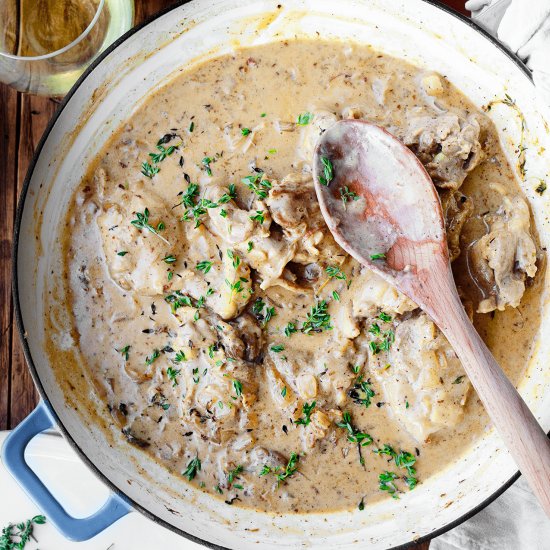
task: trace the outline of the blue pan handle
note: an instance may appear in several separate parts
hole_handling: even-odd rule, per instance
[[[106,502],[98,511],[86,518],[75,518],[68,514],[33,471],[29,467],[25,461],[24,452],[29,442],[38,434],[47,429],[54,427],[54,422],[44,403],[40,402],[34,411],[21,423],[14,429],[6,439],[2,448],[2,460],[6,467],[48,519],[67,539],[78,542],[90,539],[130,512],[131,508],[122,498],[115,494],[111,494]]]

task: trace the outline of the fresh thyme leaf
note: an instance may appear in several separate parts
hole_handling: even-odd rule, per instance
[[[306,112],[298,115],[297,120],[297,124],[300,126],[305,126],[309,124],[313,118],[314,115],[310,112]]]
[[[304,403],[302,407],[302,414],[305,415],[294,422],[298,425],[306,426],[310,424],[311,420],[311,414],[316,405],[316,401],[314,401],[310,404]]]
[[[346,208],[346,203],[351,200],[354,201],[358,200],[359,196],[354,192],[349,190],[348,186],[344,186],[340,188],[340,192],[342,203],[343,201],[344,208]]]
[[[378,336],[381,334],[381,330],[379,325],[376,323],[374,323],[369,327],[368,332]]]
[[[254,302],[252,306],[252,311],[255,316],[262,324],[265,327],[272,317],[274,317],[276,314],[274,307],[268,307],[267,305],[261,297],[258,297]],[[265,307],[265,312],[263,311]]]
[[[171,155],[177,147],[175,146],[164,147],[160,142],[156,147],[159,151],[159,153],[148,153],[154,163],[157,164],[163,161],[166,157]]]
[[[267,114],[266,113],[262,113],[260,116],[263,118],[267,116]]]
[[[261,297],[258,297],[254,302],[252,306],[252,310],[253,312],[256,316],[257,317],[261,316],[263,309],[264,308],[266,304],[265,303]]]
[[[225,204],[236,198],[236,188],[235,184],[230,184],[228,187],[228,193],[224,193],[217,201],[218,205],[223,204]]]
[[[247,252],[250,252],[253,248],[253,242],[251,241],[250,240],[247,244]]]
[[[363,511],[365,507],[364,502],[364,498],[361,498],[361,501],[359,502],[358,509],[361,511]]]
[[[328,266],[326,269],[327,274],[332,278],[334,278],[338,280],[346,280],[346,276],[342,271],[340,267],[336,266]]]
[[[265,199],[267,197],[269,189],[272,189],[272,184],[267,179],[263,179],[265,174],[263,172],[259,172],[245,177],[240,180],[261,199]]]
[[[334,177],[333,165],[328,157],[322,156],[321,158],[321,162],[323,166],[323,175],[319,175],[319,182],[323,185],[328,186]]]
[[[416,457],[412,453],[401,450],[400,453],[396,453],[394,449],[390,445],[385,444],[382,449],[377,449],[373,450],[376,454],[389,456],[391,461],[392,458],[396,466],[402,469],[406,469],[408,475],[404,478],[409,490],[413,490],[416,486],[419,480],[416,477],[416,471],[414,467],[416,461]],[[396,491],[395,483],[393,485],[394,491],[389,492],[393,495]],[[397,479],[397,475],[392,473],[395,477],[391,480]],[[388,490],[381,487],[380,485],[380,490]],[[390,472],[384,472],[387,474]]]
[[[241,262],[241,260],[239,256],[235,254],[234,253],[231,249],[227,249],[227,253],[228,257],[232,260],[233,269],[237,270]]]
[[[201,469],[201,462],[197,455],[196,457],[191,460],[188,464],[186,470],[181,474],[185,477],[190,481],[191,481],[195,478],[197,474]]]
[[[171,382],[172,380],[172,387],[176,387],[178,384],[177,377],[180,373],[182,369],[175,369],[170,366],[169,365],[166,372],[168,377]]]
[[[233,388],[235,391],[237,398],[242,396],[243,385],[241,384],[243,383],[238,380],[234,379],[232,383],[233,387]]]
[[[210,157],[206,157],[202,159],[202,165],[203,165],[208,176],[212,176],[211,163],[215,160]]]
[[[171,305],[172,313],[175,313],[179,308],[184,307],[193,307],[193,303],[190,297],[181,293],[179,290],[177,290],[170,294],[165,297],[165,301]]]
[[[256,221],[261,225],[264,223],[265,219],[264,215],[264,211],[260,210],[257,210],[255,215],[249,216],[250,219],[254,221]]]
[[[187,207],[192,208],[195,204],[195,199],[199,194],[199,188],[197,184],[191,183],[186,190],[182,195],[180,204],[182,204]]]
[[[213,358],[214,356],[214,352],[217,351],[217,347],[216,344],[211,344],[208,348],[208,354],[210,358]]]
[[[143,212],[136,212],[136,219],[132,220],[130,223],[137,228],[141,230],[146,230],[156,235],[167,244],[170,244],[166,239],[159,234],[159,230],[165,228],[159,224],[163,222],[159,222],[156,229],[149,222],[150,211],[146,207]]]
[[[339,301],[340,301],[340,296],[338,292],[337,291],[333,291],[332,294],[334,300]]]
[[[168,264],[171,264],[176,262],[176,257],[172,254],[170,254],[163,258],[163,261]]]
[[[274,353],[279,353],[282,351],[284,351],[285,347],[284,345],[278,344],[280,345],[275,345],[271,346],[271,351],[276,352]]]
[[[232,470],[229,471],[227,475],[227,481],[230,487],[232,485],[235,479],[239,479],[239,475],[243,472],[244,468],[242,465],[238,465],[237,467]]]
[[[201,271],[205,274],[206,274],[211,270],[213,263],[213,262],[204,260],[206,261],[197,262],[196,269],[200,271]]]
[[[375,260],[386,259],[386,257],[385,253],[378,253],[370,256],[370,259],[374,261]]]
[[[141,166],[141,173],[145,176],[149,178],[153,178],[153,176],[157,174],[160,170],[157,166],[152,165],[145,161],[144,161]]]
[[[183,362],[188,360],[187,359],[186,356],[184,352],[180,350],[181,351],[176,352],[176,354],[174,360],[177,363]]]
[[[361,447],[369,445],[373,442],[373,438],[367,433],[361,431],[354,426],[353,427],[351,416],[349,412],[343,412],[342,422],[336,423],[337,426],[344,429],[348,432],[347,438],[351,443],[356,443]]]
[[[286,397],[287,393],[287,388],[285,385],[281,391],[281,393],[282,397]]]
[[[250,129],[245,127],[241,129],[241,132],[243,136],[248,136],[251,132],[251,130]]]
[[[120,349],[117,349],[115,348],[116,351],[122,354],[122,355],[126,361],[129,359],[129,351],[131,347],[130,345],[127,345]]]
[[[354,384],[353,388],[349,391],[349,395],[355,404],[364,405],[367,409],[371,404],[371,399],[375,396],[375,392],[371,388],[372,385],[369,378],[367,381],[359,380]]]
[[[248,282],[248,279],[241,277],[240,279],[232,283],[227,279],[225,279],[225,282],[231,291],[231,294],[238,294],[242,292],[243,292],[244,288],[242,285],[243,281],[244,283]]]
[[[313,332],[321,332],[324,330],[330,330],[333,328],[330,323],[331,318],[327,311],[328,309],[328,303],[323,299],[315,304],[307,315],[306,320],[302,325],[301,330],[304,334],[309,334]]]
[[[391,329],[383,331],[377,323],[372,323],[368,331],[377,337],[377,340],[369,342],[369,347],[372,353],[375,355],[383,351],[388,351],[395,340],[395,332]],[[384,323],[391,323],[392,317],[384,312],[379,313],[378,318]]]
[[[394,481],[398,476],[393,472],[386,471],[379,475],[379,488],[380,490],[388,492],[393,498],[398,499],[397,492],[397,488]]]
[[[152,356],[147,356],[145,362],[147,365],[151,365],[154,361],[160,357],[160,351],[157,349],[155,349],[151,355]]]
[[[463,375],[459,376],[451,383],[454,384],[460,384],[463,380],[465,376]]]
[[[277,481],[277,487],[279,487],[281,483],[286,481],[290,477],[295,474],[298,469],[299,456],[296,452],[292,452],[288,462],[284,470],[283,470],[278,466],[274,468],[267,465],[264,465],[259,475],[264,476],[270,474],[275,474]]]
[[[192,133],[194,131],[195,125],[194,121],[191,121],[190,125],[189,126],[189,132]]]
[[[286,326],[284,330],[284,332],[285,336],[290,337],[292,334],[297,332],[298,330],[295,323],[293,322],[289,322]]]
[[[40,525],[46,523],[46,517],[42,515],[38,515],[30,519],[15,525],[10,523],[2,529],[2,533],[0,536],[0,550],[22,550],[32,537],[35,540],[33,536],[33,524]]]
[[[119,256],[124,257],[128,252],[126,251],[121,251],[116,254]]]

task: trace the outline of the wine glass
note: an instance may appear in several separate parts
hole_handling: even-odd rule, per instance
[[[64,96],[89,64],[116,39],[132,27],[134,15],[134,0],[0,0],[0,80],[20,91],[47,96]]]

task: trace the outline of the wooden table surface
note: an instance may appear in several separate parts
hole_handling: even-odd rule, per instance
[[[1,130],[0,153],[0,203],[1,207],[0,220],[0,430],[11,429],[24,419],[37,403],[38,396],[29,373],[26,367],[14,319],[11,289],[11,257],[12,237],[16,205],[29,163],[42,134],[58,105],[55,100],[36,96],[21,94],[0,83],[0,122]],[[173,3],[173,0],[136,0],[136,24]],[[445,3],[464,13],[463,0],[446,0]]]

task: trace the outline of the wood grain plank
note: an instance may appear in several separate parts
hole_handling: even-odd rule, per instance
[[[172,0],[142,0],[135,3],[135,24],[139,24],[161,10],[163,10],[175,2]]]
[[[28,95],[23,95],[21,98],[19,115],[20,119],[20,128],[17,176],[17,197],[20,194],[27,171],[35,149],[46,127],[56,108],[56,102],[48,98]],[[12,326],[12,353],[10,411],[10,427],[14,427],[30,413],[38,401],[38,396],[29,371],[25,362],[16,326]]]
[[[1,131],[0,154],[0,206],[3,214],[0,218],[0,431],[8,428],[10,424],[11,352],[12,330],[11,264],[10,260],[16,196],[16,183],[17,155],[19,131],[18,114],[18,106],[19,98],[17,92],[4,85],[0,85],[0,121]]]

